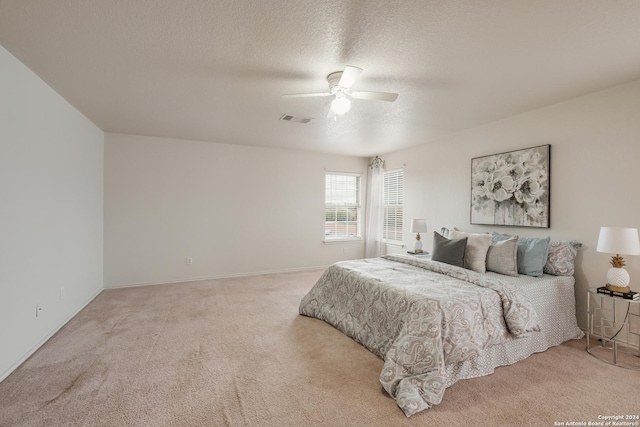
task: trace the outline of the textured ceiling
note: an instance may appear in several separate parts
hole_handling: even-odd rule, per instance
[[[381,0],[357,1],[231,0],[0,0],[0,43],[104,131],[259,146],[268,146],[364,156],[371,156],[430,141],[469,128],[640,78],[640,1],[636,0],[432,0],[401,1]],[[365,69],[352,89],[400,93],[396,103],[354,100],[350,114],[335,121],[326,118],[331,98],[282,99],[282,93],[327,91],[326,75],[343,69],[348,64]],[[314,118],[308,125],[277,120],[285,113]]]

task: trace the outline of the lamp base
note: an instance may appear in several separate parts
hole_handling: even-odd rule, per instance
[[[629,286],[623,287],[612,285],[607,283],[606,286],[607,289],[611,291],[627,293],[630,292],[630,288]]]
[[[423,245],[420,239],[420,235],[418,232],[416,239],[414,248],[414,252],[417,253],[422,253],[423,251],[422,249]]]

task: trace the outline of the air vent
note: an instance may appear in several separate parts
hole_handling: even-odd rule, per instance
[[[310,122],[313,119],[304,117],[296,116],[289,114],[283,114],[285,115],[281,116],[279,120],[287,121],[305,124]]]

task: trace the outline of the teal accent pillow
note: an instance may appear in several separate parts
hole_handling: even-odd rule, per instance
[[[544,267],[547,261],[550,239],[549,235],[544,238],[533,238],[519,237],[517,245],[517,257],[518,273],[536,277],[543,275]],[[492,232],[492,238],[496,241],[505,241],[513,236]]]
[[[456,239],[451,240],[446,238],[434,231],[433,245],[431,259],[433,261],[437,261],[464,268],[464,260],[468,238]]]

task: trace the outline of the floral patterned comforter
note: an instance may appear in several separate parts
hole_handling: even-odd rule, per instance
[[[432,261],[403,255],[388,255],[380,258],[340,262],[328,268],[300,304],[300,314],[326,321],[358,342],[385,361],[379,381],[408,417],[441,402],[447,383],[445,366],[465,361],[475,357],[486,347],[505,341],[509,336],[520,337],[540,329],[536,313],[532,306],[514,287],[470,270]]]

